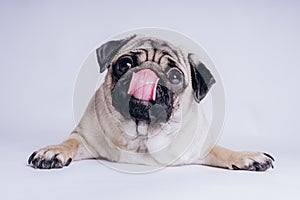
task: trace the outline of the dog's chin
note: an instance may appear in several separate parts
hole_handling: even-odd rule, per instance
[[[156,96],[155,100],[141,100],[134,97],[128,94],[127,93],[129,85],[129,81],[125,79],[125,80],[120,79],[116,84],[112,92],[112,104],[117,111],[127,120],[133,120],[137,123],[145,123],[151,125],[168,122],[172,114],[173,108],[173,93],[166,87],[159,84],[156,89]]]
[[[153,101],[149,101],[137,99],[133,97],[131,97],[129,103],[129,111],[130,117],[136,121],[140,121],[149,122],[151,121],[150,116],[150,110],[154,104],[154,102]]]
[[[151,124],[164,123],[168,121],[170,117],[171,110],[168,110],[163,107],[163,105],[158,104],[153,101],[147,101],[136,99],[132,96],[129,103],[129,111],[131,118],[137,122],[144,122],[148,124]]]

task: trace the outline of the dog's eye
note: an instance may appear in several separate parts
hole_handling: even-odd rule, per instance
[[[176,68],[172,68],[168,71],[167,76],[168,74],[168,78],[172,84],[178,84],[182,83],[182,78],[183,80],[182,76],[183,76],[181,71]]]
[[[126,72],[126,71],[132,67],[133,67],[133,59],[132,61],[131,57],[122,57],[124,58],[120,58],[117,62],[117,71],[122,74]]]

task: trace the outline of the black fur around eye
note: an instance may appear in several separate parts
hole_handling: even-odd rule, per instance
[[[171,68],[168,72],[167,74],[168,76],[169,81],[173,84],[177,85],[182,83],[183,81],[183,77],[182,73],[179,69],[175,68]]]
[[[114,66],[113,71],[113,73],[116,79],[118,79],[124,74],[131,68],[134,67],[133,60],[130,56],[127,56],[119,58]]]
[[[116,66],[116,70],[122,73],[125,73],[126,71],[132,67],[133,67],[133,61],[131,57],[125,57],[121,58],[117,61]]]

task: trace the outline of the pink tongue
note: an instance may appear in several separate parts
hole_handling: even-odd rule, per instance
[[[143,70],[136,72],[138,73],[133,73],[132,77],[128,91],[128,93],[138,99],[143,100],[155,100],[156,96],[156,89],[159,79],[155,73],[151,70],[149,69],[145,69]]]

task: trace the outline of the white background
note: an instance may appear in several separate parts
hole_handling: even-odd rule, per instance
[[[278,198],[297,199],[300,195],[296,189],[300,175],[297,167],[300,163],[299,156],[300,125],[299,121],[300,47],[300,3],[296,1],[163,1],[156,0],[145,1],[23,1],[0,1],[0,89],[1,93],[0,114],[1,129],[0,152],[1,157],[0,186],[3,199],[25,199],[82,198],[105,199],[109,198],[128,199],[152,199],[156,198],[189,199],[230,199],[247,199]],[[75,125],[73,120],[72,99],[73,87],[82,62],[97,45],[111,36],[131,29],[150,26],[167,28],[179,31],[192,38],[204,48],[214,62],[222,78],[226,96],[226,119],[220,144],[238,150],[266,151],[276,157],[275,169],[265,173],[235,172],[198,166],[192,166],[166,169],[156,173],[141,175],[133,175],[116,172],[94,161],[73,162],[67,169],[48,171],[34,170],[26,166],[27,157],[35,150],[45,145],[58,143],[66,138]]]

